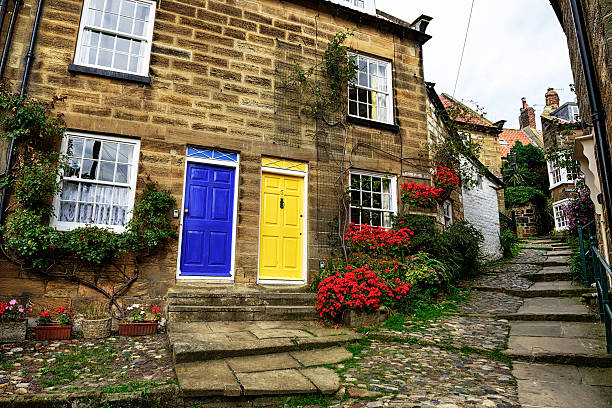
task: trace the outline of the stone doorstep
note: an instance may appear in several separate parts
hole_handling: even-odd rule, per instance
[[[535,273],[527,273],[520,275],[534,282],[541,282],[564,281],[570,279],[570,272],[569,267],[565,266],[566,267],[545,267],[541,270]]]
[[[186,292],[176,292],[169,296],[169,305],[175,306],[310,306],[314,304],[316,299],[316,294],[312,293],[277,293],[273,292],[253,293],[232,293],[216,292],[208,293]]]
[[[173,355],[175,363],[180,363],[210,360],[221,358],[248,356],[294,351],[304,348],[311,348],[315,349],[335,346],[339,344],[355,341],[363,337],[355,332],[354,334],[344,334],[333,336],[306,337],[304,338],[272,338],[256,340],[249,340],[232,342],[226,341],[201,341],[194,340],[186,342],[178,341],[172,345]]]
[[[537,282],[526,290],[514,291],[513,295],[525,298],[542,297],[573,297],[580,296],[584,293],[590,293],[594,290],[591,288],[585,288],[583,285],[577,284],[571,281],[540,281],[542,282]]]
[[[181,388],[182,395],[193,397],[216,396],[235,397],[243,395],[247,396],[260,395],[280,395],[299,394],[319,392],[323,394],[332,394],[340,388],[339,375],[332,370],[322,367],[313,367],[328,364],[335,364],[350,358],[352,354],[342,347],[337,347],[322,350],[290,352],[198,362],[176,364],[177,377]]]
[[[598,323],[566,322],[556,321],[514,321],[510,323],[510,335],[521,337],[547,337],[588,339],[605,340],[605,328],[602,324]]]

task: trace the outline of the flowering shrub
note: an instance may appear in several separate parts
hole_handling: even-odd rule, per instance
[[[335,319],[340,316],[345,309],[372,311],[378,308],[385,302],[392,302],[396,300],[400,300],[407,295],[411,285],[396,278],[391,286],[381,280],[373,271],[366,267],[355,268],[348,264],[346,273],[340,273],[326,278],[319,284],[317,296],[316,307],[321,317]]]
[[[354,223],[351,223],[344,239],[354,252],[361,252],[369,254],[401,256],[402,251],[407,251],[410,246],[410,237],[415,234],[410,230],[406,228],[388,230],[381,227],[375,227],[365,224],[358,225]]]
[[[8,303],[0,302],[0,322],[16,321],[23,320],[25,316],[26,311],[31,311],[32,309],[28,307],[22,305],[15,299],[11,299]]]
[[[57,323],[62,326],[69,325],[71,324],[73,319],[74,311],[72,308],[60,307],[55,310],[58,315]]]
[[[448,284],[450,279],[450,276],[445,265],[428,254],[423,252],[418,253],[409,257],[406,262],[406,267],[405,280],[414,285],[433,287],[442,287]]]
[[[568,228],[571,234],[576,234],[578,226],[582,226],[594,219],[594,207],[590,197],[590,191],[583,179],[578,179],[574,191],[570,194],[570,198],[563,208],[566,214],[568,222]]]
[[[144,305],[138,304],[134,304],[127,307],[126,310],[128,312],[127,321],[134,323],[141,323],[149,320],[148,318],[150,314],[152,320],[158,322],[161,320],[161,312],[157,306],[152,306],[149,314]]]
[[[443,190],[444,189],[432,186],[428,186],[412,182],[402,184],[401,189],[402,192],[401,199],[404,204],[419,207],[427,207],[432,205],[437,202]]]
[[[460,184],[460,180],[455,171],[446,167],[438,165],[434,173],[434,181],[435,187],[445,189],[451,190],[452,189]]]

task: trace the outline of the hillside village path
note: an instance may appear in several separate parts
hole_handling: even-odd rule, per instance
[[[469,301],[461,305],[457,311],[430,323],[408,325],[401,331],[383,330],[370,334],[375,340],[345,367],[340,366],[342,382],[350,399],[332,404],[336,408],[389,407],[431,408],[494,407],[498,408],[523,407],[527,408],[612,407],[612,369],[592,367],[594,361],[603,366],[612,367],[612,358],[602,350],[602,324],[595,323],[595,315],[572,296],[588,291],[568,281],[542,282],[532,274],[545,273],[552,268],[567,273],[567,247],[551,248],[551,241],[529,242],[512,261],[489,269],[485,274],[474,281],[474,291]],[[546,348],[539,340],[553,344],[560,341],[568,350],[543,350],[538,354],[537,347]],[[555,302],[555,313],[566,317],[552,316],[544,299]],[[562,338],[561,332],[574,334],[571,340]],[[540,311],[533,311],[533,301],[540,302]],[[551,326],[564,327],[558,334]],[[568,305],[562,303],[567,300],[575,303]],[[547,364],[556,360],[563,364]],[[530,348],[530,342],[538,343]],[[567,357],[572,354],[581,358]]]

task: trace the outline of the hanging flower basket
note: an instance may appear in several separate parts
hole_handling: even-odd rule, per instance
[[[70,339],[72,325],[59,325],[55,324],[53,325],[39,325],[35,326],[35,336],[36,340],[65,340]]]
[[[119,336],[134,336],[151,335],[156,333],[158,324],[157,322],[142,322],[138,323],[119,323]]]
[[[20,342],[26,340],[27,320],[23,319],[25,320],[0,322],[0,343],[5,343]]]
[[[438,165],[434,173],[434,184],[439,190],[438,200],[441,202],[449,198],[454,188],[460,185],[460,179],[455,170],[442,166]]]

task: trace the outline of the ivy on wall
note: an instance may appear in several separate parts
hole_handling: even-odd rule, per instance
[[[5,210],[7,217],[6,225],[0,228],[2,235],[2,250],[9,260],[26,270],[40,274],[47,278],[61,278],[85,285],[96,290],[108,298],[110,311],[114,305],[121,316],[125,315],[116,300],[139,276],[138,264],[177,236],[170,217],[170,211],[175,205],[175,198],[149,180],[137,198],[132,213],[132,217],[123,233],[116,233],[108,229],[89,225],[69,231],[58,231],[49,226],[49,220],[53,215],[53,197],[61,191],[61,179],[66,166],[66,159],[55,151],[66,129],[60,116],[51,118],[50,110],[54,107],[53,102],[47,105],[35,99],[14,94],[5,82],[0,87],[0,137],[4,139],[15,138],[17,158],[9,176],[5,176],[2,186],[12,189],[12,200]],[[106,290],[101,283],[103,271],[114,270],[109,279],[121,282],[113,291]],[[135,261],[132,270],[119,262],[124,255],[130,255]]]

